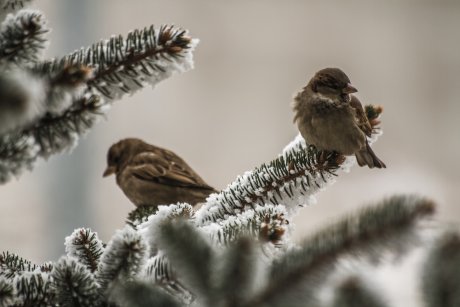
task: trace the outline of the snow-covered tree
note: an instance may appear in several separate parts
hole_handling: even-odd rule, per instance
[[[0,255],[0,306],[345,306],[389,306],[384,294],[355,272],[345,275],[339,283],[331,283],[330,276],[348,259],[361,259],[368,266],[378,266],[391,254],[400,259],[416,246],[427,250],[427,257],[422,270],[420,288],[427,306],[460,306],[460,235],[452,230],[434,236],[440,240],[426,239],[427,223],[435,213],[435,204],[430,200],[417,196],[394,196],[360,210],[318,230],[296,245],[291,239],[292,221],[299,208],[312,202],[318,192],[334,182],[342,172],[349,172],[356,162],[353,156],[343,160],[332,154],[325,157],[299,135],[283,149],[279,156],[240,176],[219,193],[212,194],[197,211],[188,203],[171,204],[154,208],[141,206],[129,214],[126,226],[117,232],[106,245],[92,229],[79,228],[65,239],[66,253],[57,262],[38,265],[7,251]],[[126,37],[116,36],[57,59],[43,59],[41,52],[47,45],[47,28],[44,16],[39,12],[23,8],[29,1],[1,0],[0,61],[0,182],[5,183],[25,169],[31,169],[36,159],[72,149],[81,135],[85,133],[109,110],[112,103],[148,85],[153,85],[179,72],[193,68],[192,54],[198,41],[188,36],[187,31],[167,25],[132,31]],[[374,130],[372,142],[381,134],[378,127],[381,108],[368,105],[365,110]],[[333,298],[324,301],[318,294],[325,287],[332,288]]]

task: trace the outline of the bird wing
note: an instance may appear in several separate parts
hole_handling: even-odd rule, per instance
[[[360,129],[369,137],[372,135],[372,127],[364,111],[364,109],[361,103],[357,97],[351,94],[350,105],[355,111],[357,124]]]
[[[154,152],[144,152],[134,156],[127,167],[132,175],[142,180],[151,181],[166,185],[182,187],[208,189],[215,190],[205,183],[183,160],[173,153],[169,151],[166,151],[159,154]]]

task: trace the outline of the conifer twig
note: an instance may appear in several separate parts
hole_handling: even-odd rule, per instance
[[[273,160],[245,173],[219,193],[210,195],[205,205],[198,210],[196,224],[202,226],[225,219],[229,216],[239,214],[249,209],[253,209],[257,204],[261,206],[268,204],[276,205],[280,204],[285,205],[289,216],[295,213],[299,207],[313,202],[315,194],[326,186],[335,182],[339,170],[348,172],[351,166],[355,164],[356,160],[354,156],[344,158],[333,153],[329,153],[325,158],[321,157],[322,153],[313,146],[307,145],[300,133],[291,143],[287,145],[280,156]],[[369,104],[366,108],[366,114],[373,123],[374,132],[372,137],[369,141],[373,143],[381,133],[376,126],[381,122],[377,121],[383,109]]]
[[[436,241],[429,254],[425,265],[424,266],[425,269],[422,275],[422,294],[428,307],[433,307],[438,306],[449,307],[460,306],[460,235],[455,232],[446,232],[440,239]]]
[[[34,63],[41,59],[44,48],[45,49],[47,41],[45,34],[50,31],[45,27],[45,18],[39,11],[23,10],[14,15],[11,15],[3,22],[0,33],[0,60],[9,62],[21,65],[26,64]]]
[[[59,306],[98,306],[100,302],[101,298],[99,291],[99,287],[93,275],[85,266],[79,263],[75,259],[64,257],[62,257],[56,264],[51,274],[53,280],[52,287],[55,295],[54,302],[59,304]]]
[[[355,277],[350,277],[342,283],[336,290],[334,300],[332,307],[360,307],[364,306],[369,307],[385,307],[387,306],[379,296],[368,288],[359,278]]]
[[[101,259],[101,264],[96,276],[101,288],[102,294],[113,285],[129,281],[133,279],[142,269],[147,257],[148,248],[143,238],[130,226],[126,226],[121,230],[117,231],[116,233],[105,249]]]
[[[377,206],[364,209],[353,216],[343,219],[319,232],[304,241],[300,249],[295,249],[286,253],[272,264],[268,287],[257,296],[252,302],[252,306],[262,306],[269,302],[274,306],[281,306],[286,296],[298,291],[307,280],[315,280],[314,284],[309,282],[309,291],[302,294],[307,297],[312,293],[324,276],[332,267],[339,257],[347,254],[358,255],[372,255],[378,257],[384,249],[399,250],[400,246],[408,246],[414,238],[414,228],[420,220],[431,216],[435,210],[435,206],[432,201],[418,197],[394,196],[384,201]]]
[[[81,264],[85,265],[88,270],[93,273],[98,270],[100,258],[103,252],[103,244],[99,239],[96,233],[87,228],[78,228],[69,236],[65,239],[66,252],[69,257],[73,257],[77,259]]]
[[[213,263],[215,255],[213,249],[200,233],[194,227],[182,220],[178,219],[173,222],[167,221],[161,225],[158,240],[159,247],[166,255],[176,269],[181,272],[180,276],[184,281],[187,286],[189,286],[194,294],[204,299],[209,299],[208,293],[214,286],[211,278],[212,274],[212,267],[209,263]]]

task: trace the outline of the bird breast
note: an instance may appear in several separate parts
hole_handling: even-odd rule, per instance
[[[333,150],[346,155],[351,155],[358,151],[365,146],[366,139],[364,134],[357,125],[354,110],[346,103],[325,103],[323,99],[322,103],[315,104],[310,104],[310,108],[309,112],[305,112],[305,117],[301,119],[305,124],[300,132],[309,143],[316,146],[319,150]]]

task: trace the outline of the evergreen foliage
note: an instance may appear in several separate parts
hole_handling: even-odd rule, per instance
[[[41,52],[47,45],[45,18],[39,11],[20,9],[25,1],[3,1],[2,12],[11,12],[0,26],[0,69],[4,72],[0,77],[0,183],[5,183],[15,176],[19,176],[24,169],[31,169],[38,157],[47,158],[51,155],[73,149],[80,137],[85,134],[110,108],[111,103],[148,85],[153,86],[176,73],[187,71],[193,67],[192,52],[198,41],[190,38],[185,30],[173,26],[165,25],[158,28],[151,26],[144,29],[131,31],[126,38],[117,36],[72,53],[61,58],[44,60]]]
[[[219,193],[211,194],[201,208],[195,209],[188,203],[171,204],[157,207],[138,207],[129,214],[126,226],[117,232],[105,246],[95,232],[86,228],[77,229],[65,239],[66,253],[57,262],[38,265],[9,252],[0,255],[0,306],[215,306],[219,307],[332,306],[386,306],[385,296],[354,276],[348,276],[335,288],[333,298],[327,305],[318,298],[318,291],[340,262],[349,259],[367,261],[375,267],[381,264],[381,255],[390,254],[403,258],[414,246],[420,246],[429,252],[421,274],[423,280],[420,288],[428,306],[460,306],[460,237],[456,231],[445,233],[433,244],[424,237],[425,223],[435,214],[435,204],[430,200],[417,196],[394,196],[343,217],[308,236],[299,245],[291,241],[292,220],[299,207],[312,203],[317,192],[333,183],[342,171],[349,171],[356,161],[354,157],[345,157],[335,153],[324,154],[309,144],[299,135],[276,158],[245,173]],[[7,16],[0,28],[0,132],[0,182],[5,183],[26,168],[30,169],[39,157],[45,158],[73,147],[80,136],[86,133],[108,109],[111,103],[148,85],[154,85],[176,73],[193,68],[192,51],[198,42],[181,29],[173,26],[149,27],[129,33],[126,37],[116,36],[58,59],[43,60],[41,52],[47,45],[45,17],[40,13],[22,8],[31,1],[0,0],[1,17]],[[364,109],[373,128],[372,144],[381,133],[378,127],[382,107],[370,105]]]

